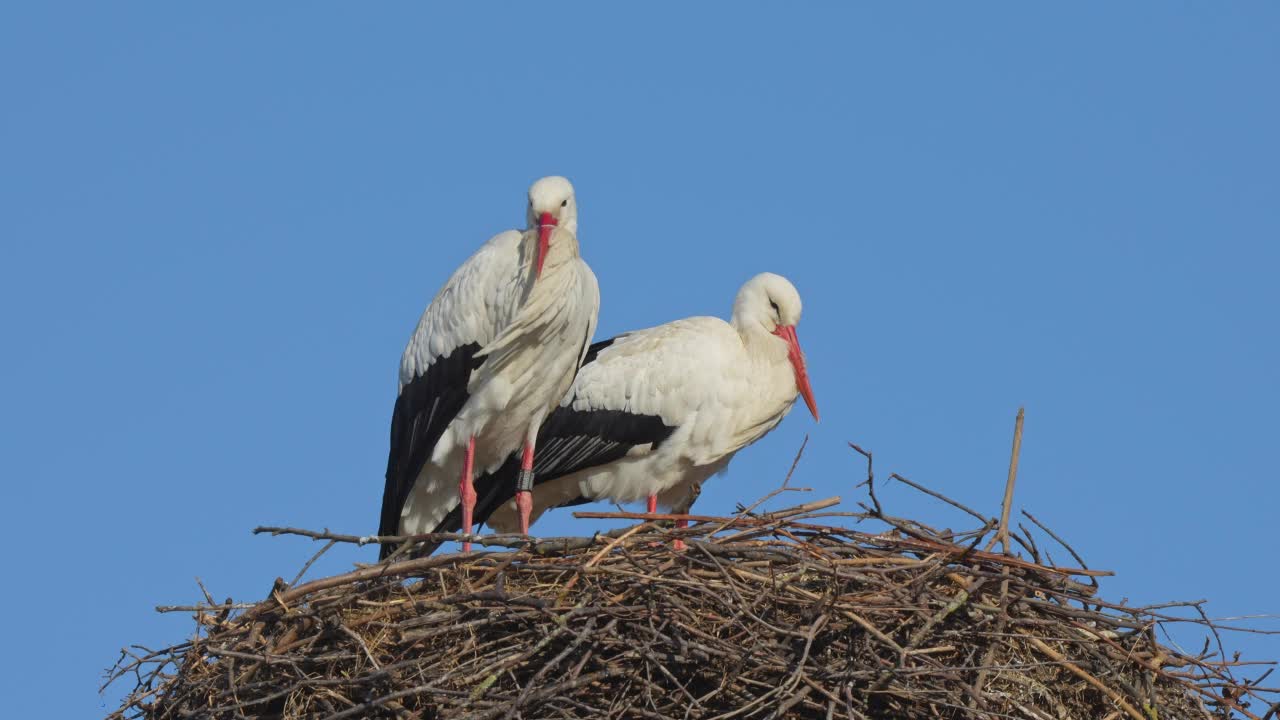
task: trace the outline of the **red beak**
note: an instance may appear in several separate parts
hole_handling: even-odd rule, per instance
[[[788,343],[788,358],[793,366],[796,386],[798,391],[804,399],[815,421],[819,420],[819,414],[807,374],[804,357],[799,345],[795,327],[791,325],[779,325],[773,333]]]
[[[539,221],[539,233],[536,263],[536,273],[535,277],[540,277],[549,247],[550,238],[552,233],[558,222],[548,211],[541,214]]]

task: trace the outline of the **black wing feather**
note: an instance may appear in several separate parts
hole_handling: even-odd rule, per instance
[[[591,344],[588,349],[581,364],[583,366],[595,361],[601,351],[610,346],[621,336],[615,336],[615,337]]]
[[[468,399],[467,386],[472,373],[484,363],[484,358],[475,358],[481,347],[476,342],[455,348],[448,356],[434,360],[425,372],[403,387],[394,407],[391,425],[390,444],[379,530],[380,535],[398,535],[401,512],[418,476],[444,431]],[[395,545],[382,545],[379,558],[384,558],[395,549]]]

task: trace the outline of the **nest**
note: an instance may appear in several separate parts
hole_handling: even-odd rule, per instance
[[[214,603],[176,610],[192,611],[202,631],[191,641],[157,651],[127,650],[108,682],[129,678],[137,683],[113,718],[465,718],[479,720],[514,718],[974,718],[1088,719],[1259,718],[1276,715],[1275,693],[1237,675],[1251,668],[1222,652],[1219,630],[1195,605],[1134,608],[1100,599],[1095,571],[1075,556],[1072,567],[1056,566],[1035,536],[1062,542],[1043,526],[1036,532],[982,515],[898,476],[893,476],[976,517],[982,527],[957,534],[887,515],[876,501],[868,457],[869,500],[858,513],[829,512],[836,498],[769,513],[743,511],[728,517],[579,513],[587,517],[638,518],[634,526],[585,538],[476,537],[478,552],[396,560],[301,584],[277,582],[268,599],[251,604]],[[1202,650],[1185,652],[1161,644],[1156,633],[1168,622],[1200,623],[1209,639]],[[335,542],[369,542],[364,538],[282,528],[259,528]],[[669,520],[688,518],[693,526],[674,530]]]

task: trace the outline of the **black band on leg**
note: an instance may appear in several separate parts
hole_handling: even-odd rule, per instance
[[[532,470],[521,469],[518,474],[517,481],[517,492],[531,492],[534,485],[534,474]]]

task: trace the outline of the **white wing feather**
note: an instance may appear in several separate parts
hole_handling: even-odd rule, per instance
[[[744,408],[737,407],[750,398],[750,366],[739,334],[729,323],[715,317],[693,317],[629,333],[602,350],[596,360],[582,368],[565,403],[577,410],[607,409],[660,417],[668,426],[679,427],[694,464],[711,463],[743,446],[733,442],[734,419]]]
[[[473,343],[483,348],[490,344],[501,330],[508,325],[518,308],[523,290],[519,268],[524,261],[521,255],[522,232],[509,230],[495,236],[488,241],[457,269],[437,294],[421,317],[415,331],[402,356],[399,381],[401,388],[420,374],[438,358],[447,356],[459,347]]]

